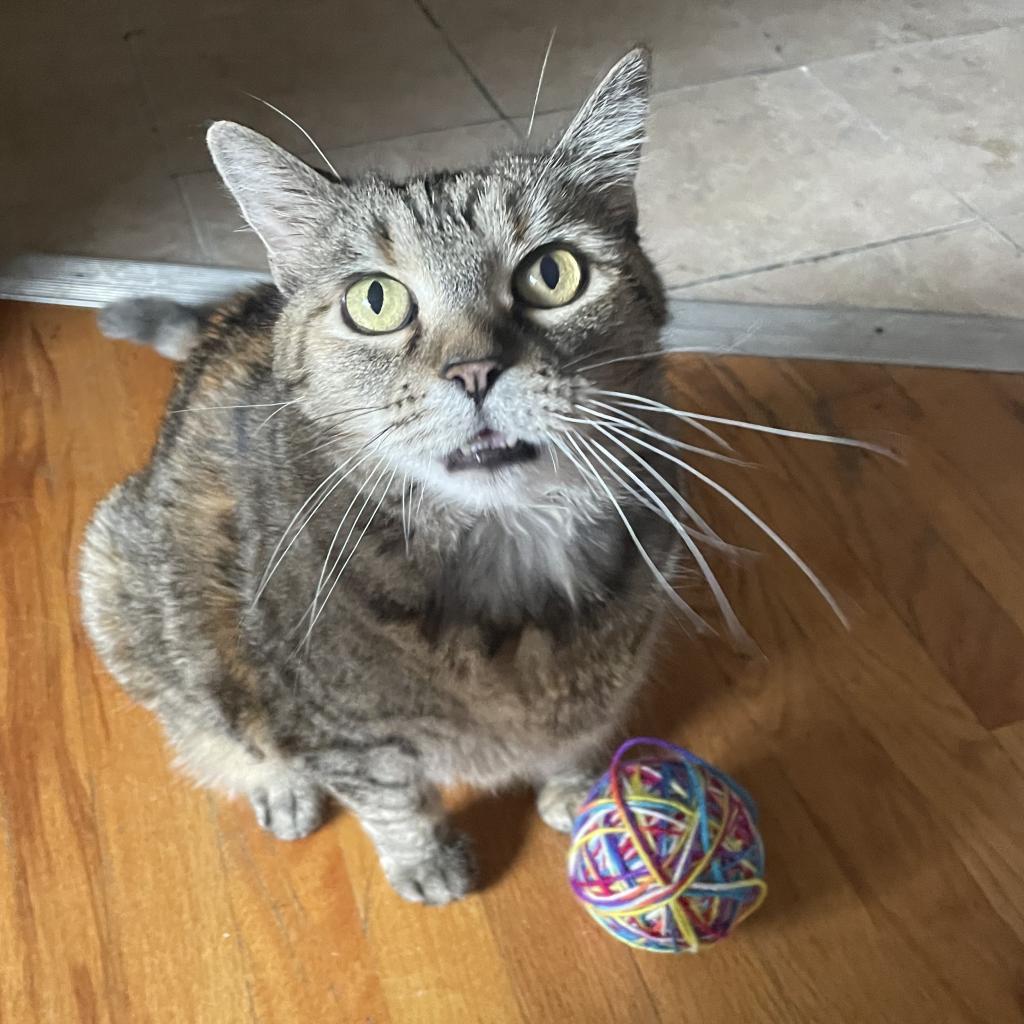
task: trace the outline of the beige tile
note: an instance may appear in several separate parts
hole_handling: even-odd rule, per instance
[[[797,305],[830,305],[959,313],[973,313],[1024,317],[1024,255],[989,226],[979,222],[944,233],[902,241],[871,249],[678,291],[677,296],[695,299]]]
[[[1024,203],[1024,26],[965,38],[909,46],[901,50],[815,64],[812,72],[862,112],[885,134],[929,166],[935,178],[983,212],[1001,208],[1011,202]]]
[[[44,197],[15,204],[0,201],[0,221],[9,240],[13,240],[11,256],[18,251],[35,251],[61,254],[192,263],[204,263],[204,255],[196,240],[186,209],[173,180],[153,174],[134,176],[123,172],[109,182],[84,184],[80,181]]]
[[[165,173],[161,150],[146,119],[129,52],[119,33],[111,12],[103,5],[60,4],[43,0],[31,10],[16,4],[5,22],[5,50],[0,111],[0,215],[7,249],[32,249],[73,254],[190,261],[200,257],[187,213],[174,182]]]
[[[243,8],[228,3],[209,9],[201,0],[187,0],[141,13],[131,41],[154,111],[171,172],[199,171],[208,166],[202,136],[212,119],[234,119],[281,138],[290,148],[303,149],[308,145],[283,119],[243,93],[251,92],[278,106],[300,122],[326,148],[489,120],[496,115],[433,26],[411,0],[377,0],[362,7],[330,0],[293,6],[273,0],[254,0]]]
[[[634,42],[646,42],[654,49],[656,88],[660,90],[710,82],[754,71],[777,69],[827,57],[856,53],[948,34],[991,29],[1023,15],[1019,0],[716,0],[680,3],[669,0],[609,0],[584,6],[572,0],[433,0],[428,5],[507,115],[518,116],[528,113],[532,105],[538,70],[551,30],[558,27],[539,107],[547,111],[576,105],[601,73]]]
[[[981,32],[995,28],[1024,22],[1024,9],[1019,0],[910,0],[902,6],[906,25],[913,30],[933,39],[962,34]]]
[[[662,94],[655,98],[651,137],[640,175],[641,232],[669,283],[679,284],[842,249],[960,222],[970,214],[930,177],[927,168],[881,138],[844,101],[800,69],[763,76],[755,76]]]
[[[423,134],[328,151],[328,155],[340,174],[357,174],[370,170],[379,170],[401,179],[422,170],[468,166],[485,162],[492,153],[514,142],[516,137],[504,122],[496,122]],[[246,228],[226,191],[213,171],[199,174],[183,175],[179,179],[194,216],[209,259],[218,264],[264,269],[266,265],[261,242]]]

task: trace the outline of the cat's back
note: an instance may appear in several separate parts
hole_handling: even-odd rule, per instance
[[[109,666],[140,700],[154,695],[161,680],[150,670],[167,641],[166,619],[175,568],[173,553],[183,549],[173,538],[184,531],[192,536],[192,555],[203,562],[219,557],[225,519],[233,502],[224,470],[237,462],[239,410],[272,401],[272,332],[282,304],[279,291],[270,285],[233,297],[205,320],[180,371],[169,400],[160,433],[147,464],[114,488],[96,508],[85,533],[79,559],[83,618],[90,635]]]

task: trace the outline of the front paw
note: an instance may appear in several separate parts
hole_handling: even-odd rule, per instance
[[[540,816],[547,825],[557,831],[568,834],[572,832],[574,820],[594,783],[594,779],[581,775],[555,776],[545,782],[538,792],[537,805]]]
[[[442,905],[461,898],[471,890],[476,876],[475,860],[469,839],[461,833],[451,831],[434,842],[417,858],[404,850],[401,859],[382,858],[382,865],[392,887],[404,899],[429,905]]]
[[[261,828],[273,833],[279,839],[291,841],[306,837],[321,824],[324,814],[324,809],[320,791],[311,784],[294,779],[284,780],[250,791],[249,797],[256,819]]]

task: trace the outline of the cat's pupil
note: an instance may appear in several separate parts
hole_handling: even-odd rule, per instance
[[[367,302],[375,314],[380,315],[384,302],[384,290],[381,282],[375,280],[369,287],[367,293]]]
[[[550,255],[545,255],[541,259],[539,267],[541,276],[547,286],[553,291],[557,285],[560,277],[560,272],[559,267],[555,259]]]

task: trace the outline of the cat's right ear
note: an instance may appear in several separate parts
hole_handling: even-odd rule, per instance
[[[337,204],[331,183],[316,171],[259,133],[235,123],[219,120],[207,131],[207,143],[218,172],[238,204],[245,219],[264,243],[275,282],[286,293],[294,290],[301,280],[305,255],[310,245],[321,233]]]

